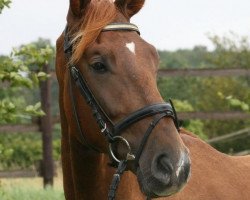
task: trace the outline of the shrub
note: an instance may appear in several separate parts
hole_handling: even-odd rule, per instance
[[[33,168],[35,164],[38,161],[42,159],[42,142],[40,133],[16,133],[10,134],[6,133],[2,133],[0,136],[0,170],[21,169]],[[54,132],[53,143],[53,156],[54,160],[60,160],[60,135],[58,132]]]

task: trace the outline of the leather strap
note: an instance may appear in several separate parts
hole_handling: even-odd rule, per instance
[[[140,32],[139,29],[135,24],[129,23],[111,23],[109,24],[102,29],[102,32],[111,31],[136,31],[140,36]]]
[[[120,133],[129,126],[147,117],[162,113],[164,113],[168,116],[172,118],[175,120],[173,109],[169,103],[157,103],[159,104],[155,104],[147,106],[138,110],[131,114],[127,117],[121,121],[117,123],[114,127],[113,131],[114,135],[116,135]]]
[[[116,172],[113,176],[112,182],[111,183],[108,194],[108,200],[115,200],[116,191],[121,180],[121,177],[124,172],[125,171],[127,166],[127,162],[126,160],[122,160],[119,164],[117,168]]]
[[[83,134],[79,119],[78,114],[76,108],[76,101],[74,93],[73,95],[72,83],[72,79],[70,75],[69,80],[69,90],[70,96],[72,103],[73,114],[77,125],[78,130],[80,134],[78,134],[80,138],[79,138],[82,143],[89,149],[91,149],[96,152],[100,153],[101,151],[93,145],[90,143],[88,141],[85,137],[85,134]]]
[[[138,167],[139,165],[139,160],[143,151],[144,148],[147,142],[150,135],[155,127],[160,121],[162,118],[167,117],[169,116],[165,113],[162,114],[158,115],[150,124],[150,126],[149,126],[140,143],[140,145],[135,156],[135,166]]]
[[[103,116],[107,116],[104,111],[103,112],[100,105],[99,107],[99,105],[95,99],[94,96],[88,87],[86,82],[79,71],[73,66],[71,66],[70,69],[72,78],[74,79],[75,83],[78,87],[81,94],[85,99],[85,100],[90,107],[91,107],[93,115],[95,118],[99,127],[101,130],[101,132],[106,138],[109,142],[113,142],[113,136],[111,132],[107,126],[106,121],[107,120],[104,120]],[[111,123],[112,125],[112,123],[109,119],[109,123]],[[101,108],[101,112],[100,110]]]

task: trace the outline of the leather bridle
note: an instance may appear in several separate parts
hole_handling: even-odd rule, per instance
[[[113,200],[115,197],[115,193],[122,174],[126,169],[127,162],[132,160],[137,168],[139,164],[139,160],[147,141],[155,126],[159,123],[161,119],[168,117],[172,118],[177,129],[179,131],[178,119],[172,102],[168,103],[158,103],[151,105],[146,106],[132,113],[123,119],[115,125],[102,108],[99,103],[96,99],[88,85],[87,82],[79,70],[76,65],[69,62],[68,67],[70,75],[69,88],[70,92],[70,96],[72,103],[73,114],[75,118],[78,127],[79,135],[80,139],[85,146],[97,152],[101,152],[99,149],[87,141],[80,124],[76,106],[76,98],[73,93],[73,89],[72,84],[74,83],[78,87],[79,91],[84,98],[86,102],[90,107],[92,111],[94,117],[100,129],[102,134],[106,139],[110,145],[109,146],[109,150],[112,162],[114,167],[117,167],[117,171],[114,176],[112,183],[110,187],[109,196],[109,200]],[[144,136],[141,141],[140,145],[135,154],[131,151],[131,147],[128,141],[123,137],[121,135],[123,131],[133,124],[145,118],[151,116],[155,116],[153,120],[150,124]],[[101,32],[110,31],[134,31],[140,34],[138,27],[136,25],[129,23],[111,23],[103,28]],[[68,28],[66,26],[64,33],[64,52],[66,55],[68,60],[70,60],[73,53],[73,45],[70,39]],[[128,150],[127,156],[123,160],[119,160],[113,150],[112,144],[119,142],[117,141],[124,143]]]

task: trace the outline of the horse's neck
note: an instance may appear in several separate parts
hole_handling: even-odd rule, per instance
[[[191,160],[199,158],[198,160],[208,159],[216,160],[221,159],[226,160],[230,158],[229,156],[218,151],[212,147],[208,144],[203,141],[195,135],[183,129],[181,131],[181,136],[183,141],[190,151],[191,155],[191,157],[195,157]]]
[[[250,156],[231,156],[220,152],[208,144],[203,141],[195,135],[183,129],[182,131],[181,129],[181,135],[182,139],[185,144],[189,149],[191,153],[191,157],[192,155],[196,161],[197,157],[203,163],[204,159],[212,161],[212,160],[217,161],[215,164],[223,164],[223,168],[225,168],[225,163],[230,163],[239,168],[250,167]]]
[[[207,167],[203,168],[203,170],[209,167],[209,166],[216,170],[221,170],[226,173],[230,171],[244,170],[244,168],[246,168],[250,169],[250,156],[232,156],[222,153],[218,151],[214,148],[200,139],[196,136],[184,130],[182,130],[182,139],[186,146],[189,148],[191,156],[191,160],[195,162],[194,164],[199,164],[201,167],[204,163]]]
[[[109,161],[108,156],[103,154],[96,154],[96,156],[85,157],[84,159],[85,161],[82,169],[83,173],[82,182],[85,183],[82,189],[83,191],[89,199],[106,199],[107,197],[108,190],[110,186],[111,180],[116,170],[107,165]],[[122,177],[116,195],[117,199],[130,199],[145,200],[145,198],[140,192],[136,178],[131,172],[125,172]]]
[[[197,137],[183,130],[181,136],[183,141],[190,151],[191,163],[191,171],[192,169],[191,177],[186,187],[182,191],[168,199],[175,200],[183,200],[214,199],[225,199],[229,200],[242,199],[246,200],[250,199],[249,194],[250,187],[249,183],[250,177],[250,156],[242,157],[235,157],[224,154],[216,150],[212,147],[201,140]],[[241,192],[244,187],[246,191],[249,192]]]

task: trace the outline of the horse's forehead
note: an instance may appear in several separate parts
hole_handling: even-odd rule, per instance
[[[135,72],[142,73],[147,73],[147,70],[139,66],[144,66],[148,69],[156,70],[158,63],[158,55],[156,49],[151,45],[142,39],[136,32],[132,31],[108,31],[106,32],[102,32],[97,42],[97,48],[104,49],[105,55],[112,55],[110,58],[114,59],[114,61],[117,65],[122,66],[122,69],[127,69],[128,72],[137,73]],[[137,67],[130,67],[135,66]]]
[[[140,50],[140,52],[145,51],[147,50],[147,46],[148,47],[146,42],[143,42],[139,35],[135,32],[131,31],[116,31],[113,31],[109,32],[102,34],[101,40],[100,42],[113,52],[115,54],[119,54],[121,53],[133,56],[136,56],[138,52],[137,50],[141,49]]]
[[[136,55],[135,47],[136,48],[135,42],[132,41],[132,42],[125,43],[127,44],[125,45],[128,50],[133,54]]]

